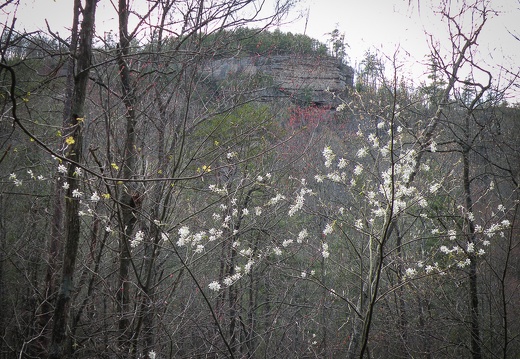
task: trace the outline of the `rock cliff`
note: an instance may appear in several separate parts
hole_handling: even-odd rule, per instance
[[[337,59],[330,57],[306,55],[275,55],[270,57],[264,56],[252,56],[236,58],[225,58],[212,61],[204,71],[206,75],[213,80],[219,82],[241,79],[261,79],[261,89],[258,97],[263,101],[269,101],[284,97],[291,99],[291,101],[301,103],[310,103],[320,106],[336,106],[338,102],[333,93],[343,97],[346,93],[347,88],[353,85],[353,69],[343,64],[338,63]]]

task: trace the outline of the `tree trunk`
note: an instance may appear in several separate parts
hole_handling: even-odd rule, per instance
[[[75,163],[80,163],[82,155],[82,123],[84,119],[84,108],[92,50],[92,42],[94,31],[96,0],[86,0],[83,9],[80,0],[74,0],[74,14],[75,20],[82,12],[83,18],[78,39],[78,49],[71,47],[71,53],[75,55],[77,63],[76,74],[74,78],[74,85],[67,126],[63,129],[67,139],[73,138],[73,142],[68,140],[69,146],[65,157],[71,161],[68,166],[67,179],[69,186],[67,190],[65,205],[65,246],[62,269],[61,283],[53,316],[54,320],[51,340],[49,357],[55,359],[66,357],[70,357],[70,347],[67,351],[64,347],[67,336],[66,331],[69,315],[71,294],[73,290],[73,281],[78,248],[80,238],[79,199],[73,197],[73,191],[78,190],[79,182],[75,174],[76,168]],[[71,46],[75,46],[75,41],[71,41]]]
[[[470,301],[470,314],[471,336],[471,351],[473,359],[482,359],[481,348],[479,317],[479,305],[477,281],[477,268],[476,257],[474,253],[468,253],[470,258],[469,273]],[[463,154],[463,180],[465,200],[466,212],[471,213],[473,209],[473,202],[471,194],[469,171],[469,151],[470,149],[468,145],[464,145]],[[475,243],[475,226],[472,219],[468,219],[468,224],[467,235],[468,243]],[[466,118],[466,130],[469,131],[469,118]]]
[[[121,226],[122,230],[119,247],[119,283],[117,297],[119,320],[118,326],[119,330],[119,348],[122,353],[128,353],[130,348],[130,321],[129,316],[131,312],[130,299],[130,274],[131,256],[129,241],[132,235],[136,221],[136,211],[142,198],[131,182],[127,182],[126,187],[121,193],[120,198],[122,218]],[[128,18],[129,10],[126,0],[119,0],[119,49],[117,57],[123,100],[125,107],[126,129],[125,138],[124,157],[122,167],[122,177],[128,181],[136,175],[136,137],[135,128],[136,124],[135,99],[134,87],[131,81],[130,69],[127,63],[127,58],[129,54],[130,38],[128,32]]]

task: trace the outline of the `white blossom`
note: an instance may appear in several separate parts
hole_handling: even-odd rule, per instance
[[[361,147],[356,154],[356,155],[358,158],[362,158],[366,156],[368,153],[368,149],[365,147]]]
[[[133,240],[130,242],[130,246],[133,248],[137,247],[144,239],[144,232],[142,231],[137,231],[135,235]]]
[[[436,152],[437,150],[437,145],[435,141],[432,141],[430,145],[430,151],[432,152]]]
[[[96,193],[98,192],[94,192],[91,196],[90,200],[93,202],[96,202],[100,200],[100,196]]]
[[[77,189],[74,189],[72,192],[72,196],[75,198],[81,198],[83,195],[84,194]]]
[[[244,267],[244,271],[246,274],[250,272],[252,267],[254,264],[254,260],[250,259],[246,264]]]
[[[189,243],[190,239],[190,231],[188,227],[186,226],[182,226],[184,227],[179,228],[178,232],[179,236],[177,243],[178,246],[181,247]]]
[[[208,286],[210,290],[215,291],[219,291],[221,289],[221,285],[216,281],[212,281],[214,282],[211,282]]]
[[[321,253],[324,259],[328,258],[330,254],[328,250],[328,244],[324,242],[323,244],[322,242],[322,251]]]
[[[286,239],[288,240],[284,240],[282,244],[283,247],[286,247],[293,243],[293,240],[291,239]]]
[[[333,225],[331,223],[327,223],[323,231],[323,234],[326,235],[327,235],[333,232]]]
[[[283,194],[278,193],[277,195],[269,200],[267,204],[269,205],[273,205],[285,199],[285,196],[281,195]]]
[[[325,167],[330,167],[335,157],[335,155],[330,147],[325,147],[322,153],[325,159]]]
[[[451,250],[446,246],[441,246],[440,249],[441,252],[445,254],[447,254],[451,253]]]
[[[405,272],[405,276],[410,278],[415,276],[417,273],[416,269],[412,268],[407,268]]]
[[[455,240],[456,238],[456,231],[452,229],[448,230],[448,235],[450,240]]]
[[[243,256],[248,257],[250,257],[252,255],[253,251],[249,246],[247,249],[241,249],[239,253]]]
[[[306,237],[307,239],[308,233],[306,229],[304,229],[300,231],[298,235],[297,241],[298,243],[302,243],[302,242]]]

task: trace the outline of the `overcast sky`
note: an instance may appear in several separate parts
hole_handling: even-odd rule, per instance
[[[439,0],[420,0],[420,9],[417,0],[335,0],[307,0],[299,6],[310,11],[305,34],[317,38],[327,38],[323,35],[337,27],[345,36],[346,41],[350,47],[346,50],[353,66],[360,62],[367,50],[377,49],[388,55],[393,55],[398,47],[403,61],[408,60],[407,65],[425,61],[425,56],[430,53],[427,34],[431,34],[445,47],[449,45],[446,22],[441,21],[441,16],[433,11],[432,4],[440,4]],[[513,37],[510,32],[520,38],[520,0],[491,0],[489,7],[501,12],[496,16],[489,18],[480,37],[479,45],[481,60],[492,66],[502,65],[508,68],[518,70],[520,66],[520,42]],[[285,28],[302,33],[305,29],[305,18]],[[460,2],[453,0],[454,5]],[[410,72],[415,72],[409,68]]]
[[[446,33],[446,24],[441,21],[441,17],[433,12],[431,3],[440,3],[437,0],[301,0],[294,14],[298,13],[309,14],[307,24],[304,16],[299,21],[281,26],[279,30],[305,34],[325,42],[328,34],[337,27],[345,36],[350,64],[354,66],[362,60],[366,51],[377,49],[388,55],[393,55],[398,47],[401,60],[405,62],[410,77],[418,78],[418,71],[425,71],[421,66],[410,66],[419,62],[424,62],[429,50],[426,34],[431,34],[445,46],[448,45]],[[499,11],[499,15],[489,19],[480,40],[480,63],[487,63],[490,67],[502,65],[513,70],[518,70],[520,63],[520,41],[514,39],[510,32],[520,37],[520,0],[489,0],[490,8]],[[17,14],[19,23],[25,25],[28,29],[45,28],[45,18],[56,30],[70,25],[72,0],[21,0],[22,5]],[[101,0],[98,5],[97,18],[97,30],[99,35],[101,29],[115,30],[116,22],[110,22],[115,16],[109,0]],[[0,19],[5,23],[5,14],[0,13]],[[451,0],[456,5],[459,0]]]

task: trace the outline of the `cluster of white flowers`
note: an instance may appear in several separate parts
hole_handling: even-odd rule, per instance
[[[417,274],[417,270],[414,268],[407,268],[405,272],[405,277],[408,278],[412,278],[416,276]]]
[[[208,240],[210,242],[214,241],[222,237],[223,233],[224,232],[220,229],[212,228],[207,232],[209,233]]]
[[[242,249],[239,252],[239,254],[243,256],[250,257],[252,255],[253,251],[250,247]]]
[[[98,202],[100,200],[100,196],[96,193],[98,192],[95,192],[91,195],[90,200],[93,202]]]
[[[298,195],[296,196],[295,203],[290,206],[288,214],[290,218],[291,217],[296,213],[303,208],[306,193],[307,194],[311,194],[312,190],[309,189],[304,187],[300,191]]]
[[[179,238],[177,242],[177,245],[180,247],[185,246],[188,242],[189,244],[190,231],[188,227],[187,226],[183,226],[178,230]]]
[[[13,181],[14,185],[17,187],[21,186],[23,183],[23,181],[17,178],[16,174],[15,173],[11,173],[9,177],[10,180]]]
[[[368,148],[364,147],[360,148],[357,152],[356,156],[359,158],[361,158],[365,157],[368,153]]]
[[[360,175],[363,171],[363,166],[360,164],[359,164],[355,166],[354,170],[354,174],[356,175]]]
[[[330,256],[329,247],[327,243],[325,242],[323,242],[322,245],[322,251],[321,253],[324,259],[328,258]]]
[[[333,231],[333,224],[331,223],[327,223],[323,231],[323,233],[325,236],[332,233]]]
[[[226,159],[232,159],[237,157],[238,155],[238,153],[234,151],[232,152],[227,153],[226,157],[228,158]]]
[[[217,291],[218,292],[221,288],[221,284],[216,281],[212,281],[214,282],[209,283],[208,288],[209,286],[209,289],[213,291]]]
[[[9,180],[13,182],[13,184],[17,187],[19,187],[23,185],[23,180],[17,177],[16,173],[11,173],[9,176]],[[27,171],[27,175],[28,174],[31,180],[45,181],[45,177],[42,175],[35,176],[34,172],[30,169],[28,170]]]
[[[216,193],[220,195],[227,195],[228,193],[227,189],[225,188],[220,188],[214,184],[212,184],[209,186],[209,190],[212,192]]]
[[[376,149],[379,148],[380,144],[379,139],[374,133],[370,133],[368,137],[368,141],[372,143],[372,147]]]
[[[300,231],[298,235],[297,242],[298,243],[302,243],[304,239],[308,237],[308,233],[306,229],[304,229]]]
[[[464,268],[469,265],[471,264],[471,262],[470,258],[465,258],[467,259],[462,260],[457,263],[457,266],[460,268]]]
[[[231,275],[226,277],[222,280],[222,284],[217,281],[213,281],[207,285],[210,290],[218,292],[222,289],[222,285],[228,287],[232,285],[238,281],[246,274],[250,272],[255,262],[251,257],[243,267],[239,266],[234,266],[234,273]]]
[[[450,254],[452,253],[459,254],[463,253],[463,251],[460,247],[456,245],[451,248],[453,249],[448,248],[448,247],[444,245],[439,248],[440,252],[444,253],[445,254]]]
[[[457,237],[456,235],[456,231],[454,229],[450,229],[449,231],[448,229],[447,235],[448,235],[450,240],[454,241]]]
[[[330,147],[325,147],[322,153],[325,159],[325,165],[327,168],[331,166],[333,161],[335,157],[335,155]]]
[[[130,242],[130,246],[133,248],[137,247],[144,239],[144,232],[142,231],[137,231],[135,235],[133,240]]]
[[[347,165],[348,163],[346,159],[342,158],[340,158],[338,162],[338,165],[337,165],[339,169],[344,169]]]
[[[430,144],[430,151],[433,152],[437,152],[437,143],[434,141],[433,140]]]
[[[429,192],[433,194],[435,193],[440,189],[441,185],[440,183],[433,183],[430,187],[429,191],[431,191]]]
[[[229,287],[239,280],[242,276],[242,273],[238,272],[234,273],[234,274],[223,279],[223,284]]]
[[[279,193],[274,197],[272,197],[267,203],[267,205],[274,205],[280,202],[281,201],[286,199],[287,198],[283,195]]]
[[[488,228],[483,231],[486,236],[490,238],[498,234],[501,236],[505,236],[504,235],[503,231],[511,226],[511,225],[510,221],[506,219],[507,220],[504,220],[499,223],[494,223]]]
[[[425,272],[428,274],[430,274],[434,272],[439,270],[437,261],[433,265],[429,265],[425,266]]]

